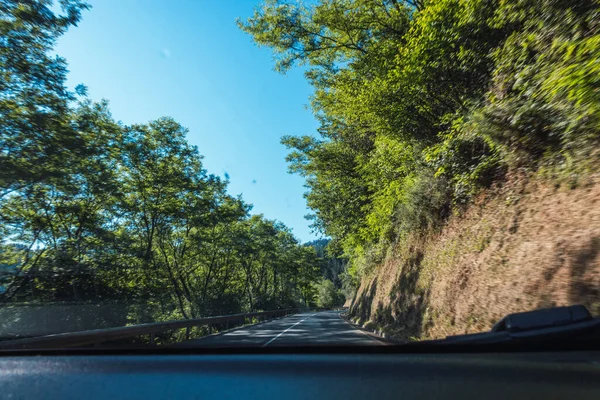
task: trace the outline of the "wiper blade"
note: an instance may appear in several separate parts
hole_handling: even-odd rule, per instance
[[[537,343],[544,342],[560,343],[566,341],[579,340],[600,340],[600,318],[594,318],[583,305],[565,307],[559,307],[512,314],[505,317],[495,325],[490,332],[452,336],[439,340],[426,341],[425,343],[434,344],[488,344],[533,342]]]

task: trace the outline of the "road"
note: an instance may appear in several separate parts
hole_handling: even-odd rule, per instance
[[[338,346],[343,345],[358,345],[363,346],[384,345],[385,343],[363,331],[356,328],[341,318],[339,311],[324,311],[320,312],[309,312],[296,314],[255,325],[244,327],[227,332],[181,343],[178,346],[191,347],[257,347],[290,346],[330,345]]]

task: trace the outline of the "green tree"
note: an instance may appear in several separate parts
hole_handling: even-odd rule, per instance
[[[54,13],[51,8],[52,0],[27,1],[5,0],[0,3],[0,70],[0,118],[2,122],[0,133],[0,196],[4,196],[30,184],[61,175],[62,171],[72,168],[81,156],[78,151],[86,149],[82,139],[69,123],[69,103],[75,96],[67,90],[65,83],[67,70],[65,60],[52,54],[52,49],[56,41],[69,27],[78,24],[82,11],[88,7],[84,2],[77,0],[60,1],[61,14]]]
[[[240,28],[251,35],[257,44],[271,48],[275,57],[275,68],[283,73],[295,65],[305,66],[305,75],[314,88],[311,106],[320,124],[318,136],[283,137],[282,142],[290,151],[287,159],[290,171],[305,177],[313,227],[337,241],[349,262],[347,283],[356,282],[369,266],[380,262],[388,249],[408,234],[440,227],[454,204],[467,202],[479,189],[502,177],[507,167],[529,165],[542,159],[570,159],[578,153],[580,160],[596,151],[598,134],[598,59],[597,1],[521,0],[435,0],[424,2],[373,0],[322,0],[306,4],[282,0],[266,0],[247,21],[238,21]]]
[[[317,305],[320,307],[329,308],[331,307],[342,306],[345,300],[345,296],[343,296],[339,290],[335,288],[333,282],[327,279],[323,278],[317,285]]]

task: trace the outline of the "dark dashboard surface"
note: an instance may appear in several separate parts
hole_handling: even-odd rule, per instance
[[[533,398],[546,399],[557,398],[600,399],[600,352],[565,352],[561,353],[457,354],[438,355],[434,354],[236,354],[218,355],[181,354],[171,355],[152,354],[144,355],[0,355],[0,398],[10,399],[52,398],[57,399],[178,399],[253,398],[313,399],[328,398],[351,399],[472,398]]]

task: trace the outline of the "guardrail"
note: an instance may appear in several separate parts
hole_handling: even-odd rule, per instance
[[[4,341],[0,342],[0,349],[29,349],[52,348],[67,348],[98,344],[136,337],[143,335],[150,335],[150,343],[154,345],[155,334],[171,330],[186,329],[186,339],[190,338],[190,328],[201,326],[209,326],[209,333],[211,330],[211,326],[217,324],[225,324],[229,327],[240,325],[244,325],[246,320],[256,318],[260,321],[283,316],[298,312],[300,309],[279,310],[239,314],[193,319],[143,324],[128,326],[57,334]]]

